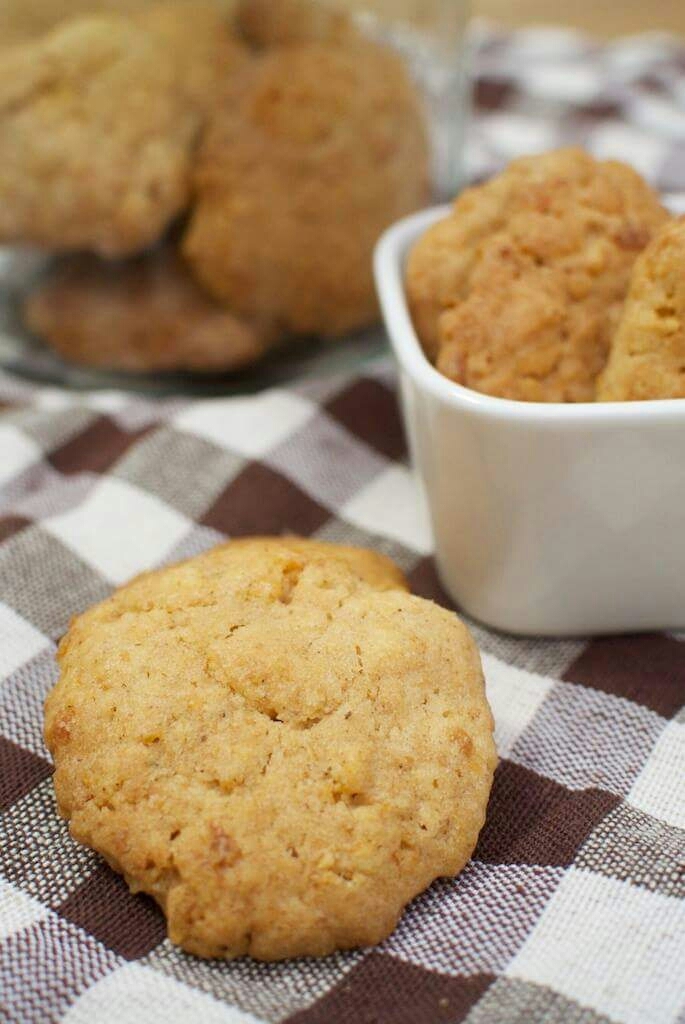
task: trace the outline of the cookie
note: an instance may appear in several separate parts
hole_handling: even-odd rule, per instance
[[[406,276],[407,292],[414,323],[427,353],[444,375],[472,389],[502,397],[533,401],[586,401],[594,399],[595,382],[606,361],[610,339],[620,314],[634,260],[667,216],[655,193],[632,169],[615,161],[599,162],[580,150],[568,149],[515,161],[501,174],[484,185],[466,190],[456,201],[450,215],[427,231],[411,252]]]
[[[354,33],[352,22],[348,14],[337,7],[334,1],[328,2],[320,0],[240,0],[236,14],[236,23],[245,40],[254,48],[265,48],[313,42],[333,43],[348,41]]]
[[[125,17],[95,16],[68,22],[40,40],[3,53],[0,59],[0,241],[30,243],[57,250],[85,248],[107,256],[127,255],[150,245],[188,201],[191,148],[199,122],[178,84],[176,65],[153,35]]]
[[[56,764],[54,780],[59,807],[76,839],[103,854],[134,890],[150,893],[165,910],[171,941],[205,958],[252,955],[264,961],[377,943],[392,931],[405,905],[437,877],[457,875],[472,854],[484,817],[496,759],[478,652],[467,629],[454,614],[408,593],[401,572],[387,559],[368,551],[288,538],[252,538],[224,545],[176,566],[143,575],[73,621],[59,648],[60,679],[46,701],[45,737]]]
[[[229,77],[239,72],[249,58],[249,51],[232,30],[230,21],[225,12],[213,1],[196,2],[192,0],[178,0],[146,8],[137,15],[136,22],[151,32],[160,40],[167,54],[176,62],[181,86],[190,104],[204,113],[216,102],[217,93]]]
[[[383,48],[362,42],[349,47],[312,44],[269,50],[236,80],[236,87],[210,120],[195,175],[196,200],[184,244],[184,253],[202,285],[242,315],[276,323],[289,333],[334,336],[368,325],[378,317],[371,267],[372,249],[381,231],[397,218],[424,204],[428,185],[428,148],[418,99],[399,58]]]
[[[215,371],[236,369],[257,361],[275,340],[269,332],[236,317],[201,290],[170,245],[139,258],[116,263],[83,256],[66,258],[56,263],[25,300],[24,317],[27,327],[67,360],[81,365],[123,371],[168,371],[172,370]]]
[[[635,263],[627,299],[619,325],[612,342],[608,363],[598,382],[597,397],[598,401],[628,401],[646,399],[685,398],[685,216],[666,224],[654,238]]]

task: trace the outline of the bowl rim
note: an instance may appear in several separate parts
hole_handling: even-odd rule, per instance
[[[409,249],[427,228],[447,215],[451,204],[428,207],[401,219],[386,230],[377,242],[374,253],[374,274],[384,321],[393,351],[401,367],[424,390],[443,403],[471,414],[534,424],[552,421],[557,424],[604,424],[617,425],[648,421],[671,421],[674,416],[685,421],[685,399],[656,399],[636,401],[561,403],[528,402],[492,396],[466,388],[443,375],[429,362],[418,338],[409,311],[404,284],[404,269]],[[668,206],[682,206],[682,201],[679,195],[674,202],[666,200]]]

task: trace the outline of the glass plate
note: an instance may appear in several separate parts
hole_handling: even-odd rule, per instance
[[[250,393],[297,379],[327,376],[355,369],[386,352],[385,337],[381,327],[332,341],[311,339],[294,343],[283,351],[270,354],[252,367],[237,372],[220,374],[178,373],[126,373],[89,369],[68,363],[28,331],[22,323],[21,308],[24,295],[49,261],[47,256],[28,251],[0,248],[0,368],[36,382],[78,389],[120,389],[163,396],[173,395],[210,396]]]

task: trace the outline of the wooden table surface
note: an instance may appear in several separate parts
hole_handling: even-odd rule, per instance
[[[570,24],[582,30],[603,37],[609,37],[651,30],[670,31],[685,35],[685,0],[566,0],[560,3],[553,0],[471,0],[475,13],[511,26],[531,24]]]
[[[650,30],[665,30],[685,35],[685,0],[560,0],[465,0],[475,13],[509,26],[536,24],[556,24],[571,25],[602,38]],[[0,44],[15,42],[39,34],[66,15],[95,10],[130,10],[149,4],[154,0],[0,0]],[[222,6],[230,8],[236,0],[217,0]],[[344,0],[359,8],[362,0]],[[390,6],[392,0],[384,0]],[[457,4],[463,0],[451,0]],[[408,0],[397,0],[399,4]]]

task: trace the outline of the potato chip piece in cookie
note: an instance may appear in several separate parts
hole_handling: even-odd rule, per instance
[[[191,149],[198,122],[178,84],[176,66],[153,35],[123,16],[95,16],[68,22],[40,40],[0,55],[0,241],[33,243],[57,250],[91,249],[108,256],[128,254],[151,245],[188,201]]]
[[[76,839],[102,853],[134,890],[150,893],[166,911],[170,940],[206,958],[252,955],[264,961],[377,943],[393,930],[405,905],[437,877],[457,875],[471,855],[484,819],[496,758],[478,651],[467,629],[454,614],[408,593],[402,574],[389,560],[368,551],[288,538],[253,538],[229,543],[176,566],[146,574],[74,620],[59,647],[60,679],[46,702],[46,740],[56,762],[55,786],[59,807]]]
[[[237,25],[247,42],[257,49],[313,42],[332,43],[349,40],[355,32],[348,13],[342,10],[334,0],[266,0],[239,0],[236,16]]]
[[[615,161],[598,162],[581,150],[569,149],[517,160],[488,183],[464,191],[449,214],[426,232],[410,254],[406,282],[413,319],[427,353],[443,373],[468,387],[497,396],[536,401],[581,401],[593,399],[595,380],[606,360],[611,334],[619,317],[634,260],[668,215],[649,186],[632,169]]]
[[[647,399],[685,398],[685,216],[666,224],[654,238],[635,263],[627,299],[619,325],[613,340],[608,363],[598,383],[597,396],[598,401],[623,401]]]
[[[204,112],[216,102],[217,94],[231,76],[239,72],[249,58],[249,51],[232,30],[230,19],[217,3],[210,0],[169,0],[144,9],[137,15],[136,22],[151,32],[161,41],[167,55],[173,58],[178,69],[181,87],[191,104]]]
[[[183,249],[201,284],[244,316],[271,320],[290,333],[336,335],[373,323],[378,313],[371,268],[372,249],[380,233],[389,223],[423,204],[428,188],[428,151],[419,102],[399,58],[379,46],[363,43],[347,48],[314,44],[268,51],[236,80],[237,87],[210,121],[196,171],[196,200]]]
[[[23,310],[27,326],[67,360],[82,365],[122,371],[215,371],[236,369],[259,360],[273,340],[270,333],[233,315],[201,290],[170,245],[129,261],[111,262],[83,256],[70,257],[56,263],[28,297]]]

